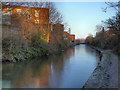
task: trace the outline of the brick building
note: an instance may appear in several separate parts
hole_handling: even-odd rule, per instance
[[[75,39],[75,34],[70,34],[70,37],[73,42]]]
[[[63,41],[63,39],[74,41],[75,39],[75,35],[74,34],[70,34],[70,33],[64,31],[64,25],[62,24],[53,24],[55,25],[51,25],[50,36],[50,42],[52,43],[56,43],[54,42],[61,43],[59,42]]]
[[[50,36],[50,41],[51,43],[55,43],[55,42],[59,43],[63,40],[64,26],[65,25],[59,24],[50,25],[53,27],[51,27]]]
[[[41,33],[42,38],[44,38],[48,43],[49,39],[49,30],[50,32],[49,23],[49,9],[45,8],[28,7],[18,6],[11,6],[9,7],[9,6],[7,7],[2,9],[3,15],[3,19],[2,24],[6,25],[10,25],[14,23],[14,18],[16,17],[12,17],[17,14],[18,15],[24,16],[26,20],[26,21],[30,21],[35,24],[29,24],[30,29],[31,28],[36,25],[37,28],[39,25],[39,29],[41,29],[36,31],[38,32],[39,30]],[[28,31],[24,31],[23,33],[24,35],[28,33],[27,32],[31,33],[32,34],[33,32],[37,32],[34,30],[36,29],[34,28]],[[12,29],[16,29],[14,28],[12,27]],[[16,21],[15,24],[17,24]],[[27,28],[26,30],[28,30]]]
[[[64,32],[64,39],[69,39],[73,41],[75,40],[75,34],[71,34],[65,31]]]
[[[30,7],[17,6],[12,6],[9,8],[5,8],[1,11],[5,12],[4,15],[12,15],[18,13],[16,14],[27,15],[28,18],[26,19],[30,19],[36,23],[41,24],[49,24],[49,9],[45,8]]]
[[[17,6],[11,6],[9,7],[9,6],[7,7],[2,9],[3,13],[3,22],[1,23],[8,25],[9,25],[9,28],[14,22],[14,18],[16,17],[11,17],[15,15],[20,16],[24,16],[25,20],[25,22],[23,18],[20,19],[24,21],[22,24],[22,27],[27,29],[23,30],[22,29],[22,33],[25,40],[31,37],[28,37],[30,33],[30,35],[31,35],[36,32],[37,33],[41,32],[41,37],[48,42],[57,42],[57,43],[62,41],[62,40],[66,38],[66,39],[70,38],[69,40],[71,39],[73,42],[75,38],[75,35],[73,34],[69,34],[71,33],[64,32],[64,25],[60,24],[55,24],[53,25],[49,23],[49,9],[47,8],[41,8],[33,7]],[[16,31],[20,28],[18,27],[12,27],[11,29],[15,31]],[[28,21],[33,22],[27,24],[26,21]],[[14,23],[17,24],[17,21]],[[3,31],[7,31],[5,30],[7,29],[3,30]],[[7,30],[9,30],[8,28]],[[6,26],[5,27],[6,29]]]

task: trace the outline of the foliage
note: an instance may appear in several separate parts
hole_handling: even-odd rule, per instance
[[[114,17],[108,19],[104,22],[107,26],[107,28],[108,28],[115,32],[116,33],[120,31],[120,13],[116,14],[116,16],[112,16]]]
[[[86,38],[86,43],[90,45],[94,45],[93,46],[105,49],[111,49],[119,53],[120,55],[120,47],[119,49],[120,41],[118,35],[117,35],[113,32],[111,30],[107,30],[109,31],[103,32],[102,31],[97,33],[95,37],[89,36]]]
[[[33,34],[31,39],[30,46],[31,47],[33,48],[33,52],[34,50],[37,54],[38,55],[44,55],[48,53],[49,53],[49,49],[48,44],[43,38],[41,38],[40,34],[35,35],[37,34]]]
[[[94,36],[90,35],[86,38],[85,42],[88,44],[92,44],[93,37]]]
[[[29,58],[36,56],[42,56],[50,53],[55,51],[59,51],[72,45],[71,41],[67,40],[69,41],[64,40],[58,43],[50,44],[41,36],[44,34],[41,34],[40,29],[40,25],[33,23],[35,21],[29,20],[27,18],[27,13],[21,14],[15,14],[11,15],[12,19],[11,21],[11,25],[8,28],[8,30],[4,29],[3,30],[2,47],[3,45],[2,51],[3,49],[3,59],[18,60],[22,59]],[[2,9],[7,8],[11,9],[11,7],[14,6],[16,6],[12,9],[15,9],[17,5],[18,6],[27,6],[29,10],[27,11],[29,12],[31,7],[34,6],[38,6],[40,8],[49,8],[50,16],[50,22],[54,23],[52,24],[58,23],[62,23],[62,16],[57,10],[54,4],[50,2],[46,2],[42,3],[42,2],[27,3],[9,2],[2,2]]]
[[[8,36],[3,36],[2,41],[2,55],[3,59],[6,59],[15,60],[16,56],[18,60],[19,59],[20,59],[24,57],[25,57],[24,51],[26,47],[26,44],[23,39],[22,43],[21,41],[22,44],[17,43],[19,42],[19,39],[16,40],[16,41],[12,38],[16,38],[16,37],[14,34],[12,37],[7,35]],[[24,45],[24,49],[23,47]]]
[[[94,46],[107,49],[111,49],[116,52],[120,54],[120,9],[119,11],[120,5],[120,1],[118,2],[105,2],[107,6],[107,7],[104,8],[103,11],[106,12],[108,8],[112,8],[116,11],[116,15],[111,18],[108,19],[104,21],[104,24],[108,30],[108,31],[103,32],[98,30],[102,29],[101,28],[100,26],[97,26],[97,29],[99,32],[98,31],[95,37],[88,40],[88,38],[86,38],[86,43]]]

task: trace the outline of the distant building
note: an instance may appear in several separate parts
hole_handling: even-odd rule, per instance
[[[50,32],[50,41],[48,41],[52,43],[59,42],[60,43],[63,39],[64,25],[62,24],[53,24],[55,25],[51,25],[52,29]]]
[[[64,31],[64,39],[70,39],[70,34],[68,32]]]
[[[75,39],[75,34],[70,34],[71,40],[74,41]]]
[[[69,33],[64,31],[64,39],[71,39],[73,42],[75,39],[75,34],[69,34]]]

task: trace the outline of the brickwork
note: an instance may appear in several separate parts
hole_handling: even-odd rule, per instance
[[[34,21],[37,20],[39,20],[39,24],[48,24],[49,22],[49,9],[45,8],[41,8],[29,7],[31,8],[20,6],[14,6],[8,9],[9,8],[6,8],[1,11],[9,11],[10,12],[11,15],[18,13],[19,14],[23,14],[24,16],[24,14],[28,15],[28,17],[27,15],[28,19],[30,19]],[[38,16],[35,16],[35,11],[38,11]],[[8,10],[12,10],[10,11]],[[8,12],[8,14],[9,14],[9,13]]]
[[[31,37],[32,34],[36,33],[40,33],[41,37],[42,38],[46,41],[52,43],[61,43],[63,40],[65,38],[73,40],[75,39],[75,35],[74,34],[70,34],[66,32],[64,32],[64,25],[62,24],[55,24],[53,25],[49,23],[49,9],[45,8],[39,8],[31,7],[27,8],[29,7],[18,6],[14,6],[12,7],[3,9],[2,11],[7,11],[11,10],[10,13],[7,13],[8,16],[11,16],[10,21],[13,24],[9,24],[14,26],[10,28],[17,31],[15,27],[17,27],[19,31],[20,30],[21,30],[23,35],[23,38],[26,40]],[[6,19],[6,20],[8,24],[8,19]],[[30,22],[35,22],[33,23],[28,23]],[[24,17],[21,17],[22,16]]]
[[[74,41],[75,39],[75,34],[70,34],[71,40]]]
[[[23,34],[23,37],[25,40],[31,37],[29,36],[32,35],[34,33],[41,33],[41,37],[48,42],[49,42],[49,34],[50,30],[49,25],[49,9],[45,8],[37,8],[31,7],[31,8],[20,6],[12,6],[9,8],[5,8],[1,11],[5,12],[3,16],[4,16],[5,18],[3,21],[3,23],[7,24],[8,25],[8,22],[9,24],[9,25],[13,25],[14,27],[11,28],[14,30],[15,26],[19,28],[18,29],[18,31],[21,27],[22,30],[21,30]],[[7,17],[9,16],[9,18],[8,18],[6,18]],[[8,19],[9,19],[9,22],[8,21]],[[7,14],[6,12],[7,10]],[[37,15],[36,13],[37,11]],[[12,11],[9,11],[10,10]],[[31,22],[33,23],[30,23]]]
[[[73,42],[75,39],[75,35],[74,34],[70,34],[70,33],[64,31],[64,38],[67,39],[71,39]]]
[[[63,42],[63,35],[64,29],[64,25],[60,24],[55,24],[51,27],[53,27],[52,31],[50,33],[50,42],[53,43],[58,42],[59,44],[62,40]]]

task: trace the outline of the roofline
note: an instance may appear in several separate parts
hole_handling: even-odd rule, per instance
[[[3,6],[8,6],[15,7],[13,6],[17,7],[21,7],[28,8],[27,6],[23,6],[11,5],[5,5]],[[49,11],[49,8],[45,8],[35,7],[31,7],[29,8],[41,9],[48,9]]]

